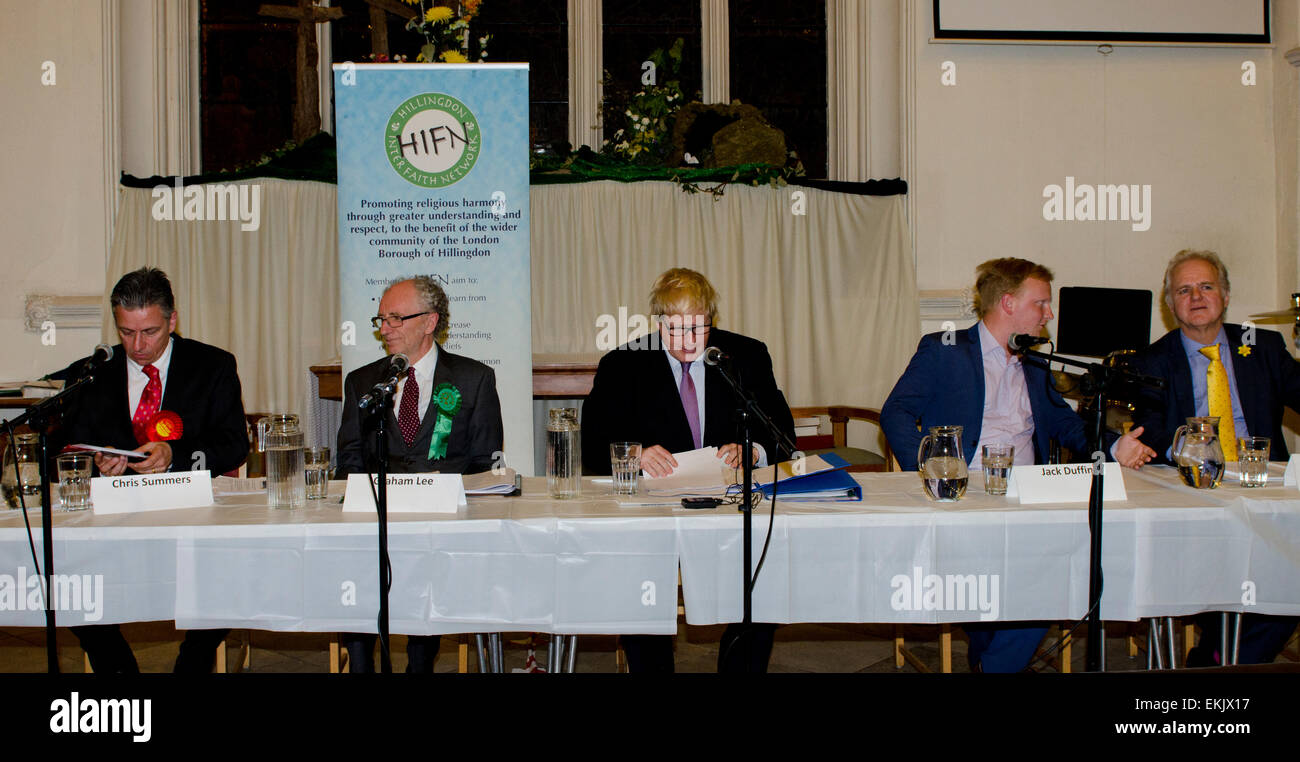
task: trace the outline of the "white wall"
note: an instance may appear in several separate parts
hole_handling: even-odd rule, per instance
[[[907,178],[914,208],[918,288],[927,290],[970,286],[975,265],[994,256],[1018,256],[1044,263],[1056,272],[1056,284],[1159,289],[1165,262],[1179,249],[1193,247],[1217,250],[1231,268],[1233,291],[1230,319],[1283,306],[1279,298],[1294,287],[1295,254],[1279,255],[1273,79],[1294,76],[1269,48],[1119,47],[1103,56],[1095,46],[931,44],[932,12],[930,3],[915,3],[911,32],[916,51],[915,176]],[[1044,186],[1064,183],[1068,175],[1078,183],[1151,185],[1151,229],[1137,233],[1128,222],[1050,222],[1043,219]],[[1256,86],[1242,85],[1242,62],[1255,61]],[[1152,338],[1170,329],[1157,308],[1153,312]],[[941,84],[944,61],[955,64],[956,85]]]
[[[0,72],[0,103],[0,143],[4,149],[4,178],[0,185],[0,230],[4,230],[0,260],[5,272],[0,281],[0,380],[26,380],[56,370],[85,354],[100,340],[98,329],[56,330],[54,346],[43,345],[41,334],[24,330],[24,301],[27,294],[89,295],[102,293],[111,222],[108,185],[105,181],[106,133],[104,120],[103,5],[99,0],[83,0],[34,3],[27,0],[0,0]],[[53,61],[55,78],[53,86],[42,85],[43,62]]]

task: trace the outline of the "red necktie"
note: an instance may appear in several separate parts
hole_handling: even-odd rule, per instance
[[[142,445],[149,441],[148,430],[149,422],[159,413],[161,398],[161,385],[158,369],[151,364],[142,367],[143,372],[148,376],[149,380],[143,391],[132,420],[132,424],[137,443]]]
[[[411,446],[415,439],[419,426],[418,404],[419,400],[419,387],[415,377],[414,367],[409,367],[399,409],[398,424],[404,441],[407,447]]]

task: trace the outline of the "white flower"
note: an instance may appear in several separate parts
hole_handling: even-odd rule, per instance
[[[641,124],[646,125],[650,124],[650,119],[647,117],[642,117],[641,122]]]

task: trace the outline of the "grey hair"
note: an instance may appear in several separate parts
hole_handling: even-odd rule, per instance
[[[175,310],[173,292],[168,278],[162,270],[146,266],[126,274],[115,284],[110,296],[110,304],[113,309],[121,308],[127,311],[134,311],[157,305],[165,318],[169,319]]]
[[[1198,260],[1206,262],[1216,269],[1218,276],[1218,280],[1225,297],[1230,297],[1230,285],[1228,271],[1226,266],[1214,251],[1185,249],[1175,254],[1166,267],[1164,278],[1164,300],[1171,313],[1174,311],[1173,276],[1178,266],[1190,260]]]
[[[418,275],[413,277],[397,279],[391,282],[385,292],[401,282],[409,281],[413,284],[425,310],[436,313],[439,321],[433,338],[440,343],[445,340],[450,324],[449,300],[444,290],[433,277],[426,275]]]

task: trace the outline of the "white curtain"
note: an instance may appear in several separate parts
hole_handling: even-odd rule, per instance
[[[534,351],[540,353],[598,353],[598,316],[649,312],[648,293],[657,276],[669,267],[689,267],[706,275],[720,295],[719,326],[764,341],[772,354],[776,377],[791,405],[835,404],[880,407],[914,351],[919,328],[919,303],[901,196],[863,196],[798,187],[728,186],[720,199],[707,194],[688,195],[672,182],[601,182],[531,187]]]
[[[660,272],[678,265],[704,272],[721,295],[719,326],[765,341],[772,354],[777,379],[792,405],[837,404],[880,407],[914,350],[920,322],[914,269],[900,196],[862,196],[797,187],[728,186],[723,197],[685,193],[672,182],[601,182],[531,187],[533,345],[535,353],[580,353],[598,356],[598,320],[601,315],[648,314],[648,291]],[[305,369],[338,356],[339,329],[335,185],[259,178],[245,183],[262,185],[262,211],[258,230],[241,232],[238,222],[178,222],[154,220],[150,189],[124,189],[107,275],[109,282],[146,263],[164,269],[173,282],[183,335],[227,349],[237,356],[247,411],[309,413],[311,386]],[[111,315],[106,308],[105,336],[115,343]]]
[[[246,412],[292,412],[308,418],[311,388],[306,368],[338,356],[339,331],[336,186],[325,183],[258,178],[237,184],[262,186],[259,226],[256,230],[242,231],[238,221],[156,221],[151,214],[154,201],[151,189],[124,188],[106,278],[110,285],[127,272],[148,264],[164,270],[171,279],[179,315],[178,331],[184,336],[226,349],[236,356]],[[115,344],[117,340],[105,294],[105,340]]]

